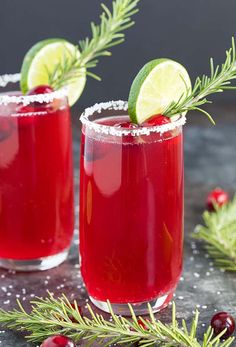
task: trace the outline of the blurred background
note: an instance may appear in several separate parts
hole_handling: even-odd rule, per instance
[[[224,1],[220,0],[141,0],[139,5],[140,11],[135,17],[136,25],[127,31],[125,43],[112,49],[112,57],[102,58],[95,72],[102,77],[102,82],[98,82],[88,77],[87,87],[76,107],[80,110],[96,102],[113,99],[127,99],[130,85],[137,71],[148,61],[157,57],[170,57],[185,65],[193,80],[197,75],[209,72],[209,59],[212,55],[217,63],[221,63],[224,59],[226,49],[231,45],[231,36],[236,34],[236,0],[230,0]],[[83,38],[90,35],[90,22],[93,20],[98,22],[101,11],[100,0],[42,0],[38,1],[26,0],[1,0],[0,23],[1,56],[0,61],[0,74],[19,72],[25,52],[34,44],[40,40],[51,37],[63,37],[74,43]],[[228,92],[217,96],[220,103],[234,104],[236,97],[236,92]],[[104,0],[105,4],[109,6],[110,0]]]

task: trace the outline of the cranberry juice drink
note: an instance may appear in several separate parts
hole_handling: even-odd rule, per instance
[[[185,119],[181,118],[175,122],[157,127],[132,128],[128,116],[121,116],[125,104],[113,104],[112,116],[102,118],[104,103],[101,107],[99,116],[88,117],[90,110],[82,116],[83,127],[82,132],[80,196],[80,250],[82,262],[82,275],[91,299],[98,307],[107,310],[106,300],[110,301],[117,313],[128,313],[127,303],[132,303],[137,313],[144,313],[147,308],[146,302],[150,302],[154,310],[160,309],[168,303],[173,294],[181,274],[182,266],[183,232],[183,149],[182,126]],[[113,111],[120,107],[122,111]]]
[[[0,228],[0,265],[4,267],[25,270],[47,269],[57,265],[66,258],[72,237],[74,221],[73,198],[73,173],[70,110],[65,97],[60,97],[55,93],[55,97],[49,96],[50,101],[41,103],[33,102],[27,105],[23,105],[20,98],[25,102],[29,96],[23,97],[10,95],[7,101],[5,95],[0,95]],[[41,97],[47,98],[46,94]],[[39,97],[35,95],[30,98]]]

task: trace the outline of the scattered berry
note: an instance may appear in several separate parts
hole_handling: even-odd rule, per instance
[[[140,319],[137,320],[137,321],[140,326],[145,330],[148,330],[148,328],[146,324]]]
[[[219,208],[220,207],[228,203],[229,201],[229,196],[227,192],[220,188],[216,188],[211,192],[210,192],[207,198],[207,208],[209,211],[213,211],[215,210],[215,206],[216,204]]]
[[[40,347],[75,347],[75,345],[73,341],[67,337],[63,335],[54,335],[56,336],[52,336],[43,341],[43,342]]]
[[[233,334],[235,329],[235,322],[232,316],[230,315],[226,312],[219,312],[213,316],[211,321],[211,325],[214,331],[215,335],[217,335],[223,331],[226,327],[227,331],[225,333],[222,337],[223,338],[227,338]]]
[[[53,88],[47,85],[41,85],[37,86],[28,91],[27,95],[31,95],[46,94],[50,93],[54,91]]]
[[[114,125],[115,127],[119,128],[126,129],[130,130],[138,128],[138,125],[130,122],[128,121],[126,122],[121,122]]]
[[[140,326],[145,330],[148,330],[148,328],[145,324],[141,319],[137,319],[137,322],[139,325]],[[129,330],[134,331],[134,329],[132,328]],[[149,321],[147,320],[146,320],[147,322]]]
[[[160,115],[155,115],[153,116],[143,123],[142,124],[143,128],[144,127],[159,126],[170,123],[171,122],[170,118],[159,114]]]

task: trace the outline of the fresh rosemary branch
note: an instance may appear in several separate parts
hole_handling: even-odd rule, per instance
[[[95,74],[89,71],[88,70],[97,66],[99,56],[110,56],[111,54],[109,50],[110,48],[123,42],[125,36],[123,32],[134,24],[131,18],[137,11],[138,13],[137,5],[140,0],[114,0],[112,3],[112,13],[105,4],[101,4],[103,11],[100,17],[101,20],[99,25],[91,22],[92,37],[91,39],[87,38],[80,41],[74,52],[68,52],[62,62],[55,66],[52,72],[49,72],[49,79],[50,85],[56,89],[59,89],[69,83],[67,82],[73,82],[86,68],[87,74],[99,80],[100,78]],[[81,54],[79,57],[77,49],[78,48]]]
[[[56,334],[63,334],[78,342],[83,340],[88,347],[95,341],[105,347],[117,342],[122,345],[129,345],[133,343],[143,347],[151,346],[170,347],[229,347],[235,338],[230,338],[224,342],[220,343],[220,337],[226,332],[224,331],[219,335],[214,338],[212,327],[208,328],[203,337],[202,342],[198,341],[196,334],[197,334],[198,320],[199,314],[197,310],[189,330],[184,319],[180,326],[176,319],[176,309],[173,302],[172,319],[172,324],[164,324],[155,318],[149,306],[149,319],[139,318],[143,324],[141,324],[130,305],[131,319],[115,315],[110,305],[110,312],[112,320],[106,321],[102,315],[96,314],[88,304],[88,307],[91,318],[81,316],[76,301],[72,305],[65,295],[57,299],[55,299],[50,292],[48,297],[43,299],[39,298],[31,302],[32,309],[30,313],[26,312],[18,300],[19,309],[8,312],[0,309],[0,324],[8,328],[30,333],[28,340],[36,342],[40,342],[49,336]]]
[[[205,241],[206,243],[206,248],[210,255],[215,261],[216,264],[221,268],[228,271],[236,271],[236,194],[234,199],[229,203],[221,207],[215,206],[216,212],[211,212],[205,211],[203,214],[204,226],[200,225],[197,226],[193,235],[194,238]]]
[[[210,76],[203,75],[202,77],[197,77],[193,88],[191,92],[186,94],[189,96],[184,97],[182,96],[177,102],[171,103],[163,114],[169,117],[189,111],[194,110],[199,111],[206,115],[210,119],[213,124],[215,124],[214,121],[209,113],[200,106],[211,102],[208,98],[209,95],[221,92],[231,89],[236,89],[236,86],[232,86],[231,83],[236,77],[236,62],[235,41],[232,37],[232,47],[226,51],[226,57],[225,62],[221,65],[214,66],[213,58],[210,59],[210,69],[211,71]]]

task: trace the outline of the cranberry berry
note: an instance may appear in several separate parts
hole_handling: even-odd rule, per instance
[[[148,328],[146,324],[140,319],[137,320],[137,321],[140,327],[141,326],[144,330],[148,330]],[[148,320],[145,321],[150,322]]]
[[[167,124],[171,122],[170,118],[162,115],[160,113],[159,115],[155,115],[153,116],[143,123],[142,124],[143,127],[162,126],[161,125]]]
[[[43,341],[43,342],[40,347],[75,347],[75,345],[73,341],[67,337],[63,335],[54,335],[56,336],[52,336]]]
[[[32,95],[45,94],[52,93],[54,91],[53,88],[47,85],[41,85],[37,86],[28,91],[27,95]]]
[[[121,129],[125,129],[130,130],[135,129],[139,126],[136,124],[132,123],[128,121],[126,122],[121,122],[114,125],[116,127]]]
[[[38,86],[37,86],[28,91],[27,95],[30,96],[36,95],[47,94],[51,93],[54,91],[53,88],[47,85],[40,85]],[[37,109],[33,111],[35,112],[36,110],[36,112],[41,111],[45,111],[45,108],[51,107],[51,103],[45,103],[35,102],[27,106],[30,106],[35,108]],[[39,109],[42,108],[41,110]]]
[[[140,319],[137,319],[137,321],[138,325],[144,329],[144,330],[148,330],[148,326]],[[131,327],[130,329],[131,331],[135,331],[135,329]],[[148,318],[147,320],[146,318],[145,321],[149,322]]]
[[[207,198],[207,209],[210,211],[214,211],[215,209],[215,205],[219,207],[220,207],[228,203],[229,201],[229,196],[227,192],[220,188],[216,188],[211,192],[210,192]]]
[[[227,329],[225,333],[222,337],[223,339],[227,338],[233,334],[235,330],[235,322],[233,317],[226,312],[219,312],[213,316],[211,321],[211,325],[214,331],[215,335],[217,335],[220,333],[225,329]]]

